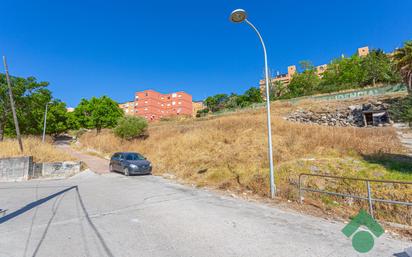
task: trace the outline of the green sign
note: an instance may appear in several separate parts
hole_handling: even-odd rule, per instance
[[[365,211],[361,210],[355,218],[347,225],[342,229],[342,233],[349,238],[352,236],[352,245],[355,250],[361,253],[365,253],[370,251],[374,245],[374,236],[377,238],[381,236],[384,232],[383,228]],[[363,230],[358,230],[361,226],[365,226],[369,231]]]
[[[311,98],[318,100],[339,100],[369,96],[384,95],[384,94],[400,92],[406,92],[407,90],[406,86],[401,84],[397,84],[399,85],[391,85],[382,87],[370,88],[359,90],[352,91],[343,93],[339,93],[327,95],[314,96]]]
[[[296,98],[283,101],[290,101],[288,102],[296,103],[302,100],[308,99],[315,100],[343,100],[347,99],[363,97],[368,96],[375,96],[388,94],[393,93],[407,92],[407,87],[402,84],[397,84],[395,85],[391,85],[380,87],[369,88],[350,91],[346,92],[326,94],[320,95],[301,97]]]

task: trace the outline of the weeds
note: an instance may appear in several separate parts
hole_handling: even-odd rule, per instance
[[[149,137],[144,140],[122,141],[106,130],[98,136],[93,133],[86,133],[79,139],[83,148],[95,149],[107,156],[117,151],[134,151],[142,153],[152,161],[155,174],[169,173],[193,184],[240,192],[249,192],[262,196],[269,196],[269,190],[266,123],[265,111],[261,109],[248,111],[217,117],[206,117],[196,120],[158,122],[150,125],[148,131]],[[323,173],[351,177],[412,179],[412,174],[402,172],[403,176],[398,176],[400,171],[386,168],[383,164],[372,162],[364,156],[377,156],[383,153],[392,155],[403,154],[403,149],[396,135],[394,128],[353,128],[331,127],[293,123],[284,120],[280,115],[296,107],[283,103],[277,103],[272,107],[275,111],[272,120],[274,155],[278,195],[289,200],[296,201],[298,175],[303,172],[312,173]],[[331,209],[348,208],[338,202],[323,201],[315,194],[312,200],[327,210]],[[356,193],[363,193],[364,185],[354,185],[350,188],[345,184],[332,185],[333,190]],[[402,214],[390,216],[388,210],[377,213],[393,220],[401,220]],[[330,188],[329,182],[323,185],[318,181],[312,186]],[[401,196],[402,188],[396,195]],[[382,197],[386,196],[383,190]]]
[[[50,142],[42,143],[40,139],[35,137],[27,137],[23,139],[24,153],[20,152],[18,144],[16,140],[8,139],[0,143],[0,158],[12,157],[27,156],[33,156],[34,162],[49,162],[66,161],[73,160],[73,157],[60,150],[55,148]]]

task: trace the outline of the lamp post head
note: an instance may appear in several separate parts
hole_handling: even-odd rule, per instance
[[[237,9],[233,11],[230,16],[230,20],[235,23],[240,23],[244,21],[247,17],[247,14],[245,10],[241,9]]]

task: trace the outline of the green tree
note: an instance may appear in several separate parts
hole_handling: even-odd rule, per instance
[[[240,102],[239,95],[232,93],[227,99],[224,103],[224,108],[227,109],[235,109],[240,107],[239,104]]]
[[[225,103],[226,103],[228,99],[228,95],[226,94],[216,94],[218,95],[211,96],[205,99],[204,103],[211,112],[216,112],[221,110],[225,108]]]
[[[270,93],[269,91],[270,96],[270,100],[274,100],[282,98],[282,96],[286,95],[289,93],[289,89],[288,85],[287,85],[281,81],[272,81],[270,84]]]
[[[70,129],[76,130],[80,129],[81,125],[80,127],[79,121],[76,116],[74,112],[67,112],[66,117],[67,115],[67,127]]]
[[[412,40],[404,43],[403,47],[396,50],[394,54],[395,66],[396,64],[397,69],[401,75],[403,80],[407,85],[409,93],[411,93],[412,91]]]
[[[244,94],[240,95],[233,93],[231,95],[223,94],[218,94],[209,97],[204,100],[204,103],[209,111],[216,112],[225,109],[231,109],[242,108],[250,105],[254,103],[258,103],[263,101],[260,92],[259,88],[255,87],[252,87],[246,90]]]
[[[260,90],[258,87],[251,87],[245,92],[243,96],[244,96],[245,100],[249,102],[250,103],[258,103],[263,102],[263,101]]]
[[[362,66],[362,58],[357,55],[353,55],[353,56],[349,58],[343,57],[335,59],[329,64],[326,70],[323,74],[321,83],[318,89],[319,93],[324,93],[343,90],[347,89],[356,88],[362,86],[365,80],[365,76],[366,72]]]
[[[46,104],[52,100],[52,92],[46,88],[50,85],[46,82],[39,82],[33,77],[26,78],[14,77],[10,77],[16,109],[17,116],[19,121],[20,129],[22,134],[41,134],[43,129],[44,112]],[[9,104],[8,88],[4,74],[0,74],[0,140],[3,140],[5,135],[11,136],[15,136],[14,124],[12,118],[10,103]],[[50,117],[48,121],[48,132],[52,134],[60,133],[67,129],[66,123],[66,112],[65,105],[57,100],[54,100],[50,107],[51,109],[49,113]],[[54,105],[58,105],[59,107],[54,108]]]
[[[378,50],[372,50],[367,56],[363,58],[362,62],[362,66],[365,72],[365,76],[364,79],[363,84],[368,85],[376,86],[376,83],[382,82],[380,83],[398,82],[398,77],[389,57],[381,50],[377,49]]]
[[[117,124],[117,120],[124,115],[123,110],[119,108],[117,103],[105,95],[99,98],[93,97],[90,100],[82,99],[78,106],[74,109],[74,114],[80,127],[91,129],[96,129],[99,134],[102,128],[114,128]]]
[[[121,117],[118,121],[118,123],[114,130],[115,135],[123,139],[130,140],[138,137],[143,135],[145,132],[148,126],[146,119],[140,117],[126,116],[125,117]]]
[[[11,111],[10,108],[7,91],[7,87],[5,75],[0,73],[0,141],[3,141],[5,132],[5,129],[7,121],[8,115]]]
[[[52,102],[49,106],[47,114],[47,123],[46,132],[47,134],[56,135],[63,133],[72,128],[70,123],[69,122],[69,114],[67,111],[66,103],[55,100],[57,101]]]
[[[297,97],[306,95],[310,95],[315,93],[320,83],[320,79],[317,73],[316,69],[309,61],[304,61],[300,63],[303,72],[294,74],[291,81],[289,85],[289,90],[288,97]]]

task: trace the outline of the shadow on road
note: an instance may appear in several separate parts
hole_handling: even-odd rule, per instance
[[[0,218],[0,225],[5,222],[18,216],[42,204],[54,198],[55,197],[75,188],[77,188],[77,186],[73,186],[68,188],[67,188],[58,192],[38,200],[28,204],[25,206],[5,216]]]
[[[400,252],[402,253],[397,253],[393,255],[396,257],[409,257],[409,255],[405,252]]]
[[[81,208],[88,223],[97,237],[107,256],[112,257],[114,256],[109,248],[106,243],[104,239],[92,221],[88,213],[83,200],[80,193],[78,186],[72,186],[50,195],[30,203],[23,207],[5,216],[0,218],[0,225],[39,206],[43,204],[60,195],[62,195],[62,197],[56,200],[53,204],[52,211],[52,215],[49,220],[39,242],[38,243],[34,251],[32,256],[36,256],[46,236],[55,216],[60,205],[62,199],[65,193],[73,189],[75,189],[78,201],[80,204]],[[28,242],[26,242],[26,247],[27,249]],[[30,240],[30,234],[27,240]],[[34,221],[32,219],[32,227]],[[31,228],[30,231],[31,234]]]
[[[32,256],[34,257],[38,255],[37,254],[46,236],[54,218],[60,205],[61,201],[64,196],[64,193],[62,196],[53,203],[52,211],[52,215],[50,218],[38,244],[37,245],[34,251]]]
[[[112,257],[114,256],[104,240],[104,239],[99,232],[90,218],[90,217],[86,209],[80,193],[78,188],[76,185],[76,190],[79,202],[84,213],[87,221],[95,233],[99,240],[107,255],[107,256]]]

